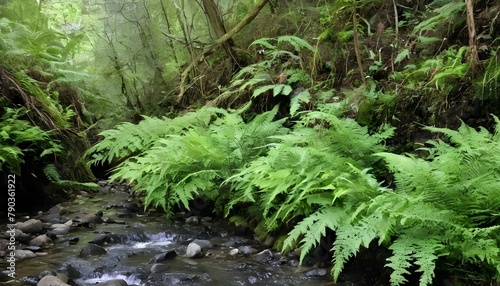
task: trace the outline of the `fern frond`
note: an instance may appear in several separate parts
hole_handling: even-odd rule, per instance
[[[315,51],[314,47],[311,45],[306,41],[298,37],[289,35],[284,35],[286,36],[279,36],[277,39],[278,43],[283,42],[285,42],[284,41],[289,43],[294,47],[297,52],[299,52],[304,48],[305,48],[313,52]]]
[[[418,234],[414,233],[411,235],[402,234],[393,242],[389,248],[394,254],[386,260],[390,261],[386,266],[394,269],[390,276],[391,280],[391,285],[400,285],[408,282],[405,276],[411,273],[407,270],[414,264],[420,267],[416,270],[421,273],[420,284],[421,286],[432,285],[434,276],[435,263],[438,258],[438,256],[443,254],[444,245],[441,244],[440,239],[431,235],[425,235],[425,232]]]
[[[43,169],[43,171],[46,176],[49,180],[53,182],[58,183],[61,181],[60,175],[56,168],[57,167],[53,164],[47,164]]]

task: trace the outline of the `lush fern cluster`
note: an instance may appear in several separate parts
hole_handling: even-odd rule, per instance
[[[293,228],[286,238],[275,245],[289,251],[301,244],[301,260],[317,245],[328,230],[334,231],[336,239],[333,245],[333,278],[337,280],[347,261],[375,241],[393,251],[385,266],[392,268],[391,285],[400,285],[406,283],[411,270],[421,272],[420,285],[432,285],[437,259],[445,259],[451,263],[479,264],[498,277],[500,272],[500,251],[498,243],[498,225],[500,205],[500,174],[497,163],[500,152],[500,123],[494,134],[462,125],[457,131],[435,128],[428,129],[445,135],[447,141],[430,141],[426,151],[430,154],[426,159],[384,152],[384,140],[392,135],[393,129],[386,127],[373,135],[352,119],[340,118],[338,104],[322,104],[316,110],[298,113],[299,119],[290,130],[282,127],[283,120],[273,121],[278,108],[258,116],[250,122],[244,122],[238,113],[212,108],[204,108],[175,119],[158,119],[146,117],[139,125],[125,123],[112,130],[103,132],[104,139],[90,150],[94,153],[94,163],[124,159],[114,171],[111,179],[119,178],[135,183],[137,191],[144,192],[146,205],[161,206],[170,213],[176,204],[189,207],[189,203],[197,194],[218,202],[218,211],[226,210],[224,214],[241,216],[258,222],[257,234],[263,235],[271,231]],[[389,189],[376,180],[369,168],[378,160],[383,160],[394,174],[396,189]]]
[[[431,155],[426,159],[388,153],[375,154],[385,160],[395,176],[396,190],[391,190],[381,187],[369,173],[357,170],[359,180],[346,180],[344,189],[339,192],[334,188],[325,195],[320,208],[295,226],[285,242],[285,249],[292,249],[300,239],[302,246],[302,258],[317,244],[328,228],[334,230],[336,234],[333,250],[333,261],[332,276],[337,279],[347,260],[358,252],[361,247],[367,247],[373,241],[386,245],[393,253],[386,265],[394,270],[390,278],[392,286],[404,284],[411,269],[421,272],[420,285],[432,285],[437,258],[444,256],[450,261],[477,263],[500,278],[500,251],[498,241],[498,215],[500,208],[500,174],[498,167],[500,128],[498,124],[494,135],[483,129],[477,131],[463,124],[458,131],[435,128],[427,129],[445,134],[448,141],[430,141],[431,147],[426,149]]]
[[[267,155],[258,158],[248,164],[237,174],[228,179],[226,183],[230,184],[235,194],[226,212],[228,214],[233,205],[242,202],[254,202],[258,207],[253,209],[252,216],[256,216],[266,224],[265,231],[274,230],[287,223],[294,223],[297,217],[307,216],[314,212],[317,208],[326,202],[330,203],[338,195],[348,190],[351,184],[359,180],[356,168],[365,168],[373,161],[372,152],[380,151],[384,149],[380,142],[391,134],[392,128],[382,133],[370,136],[367,131],[366,127],[361,127],[353,119],[341,119],[330,113],[323,111],[311,111],[303,114],[301,119],[288,134],[271,137],[277,141],[270,145],[270,149]]]
[[[24,161],[25,154],[29,152],[36,152],[42,157],[52,154],[62,152],[62,146],[55,142],[50,138],[49,133],[45,131],[25,120],[19,119],[23,114],[24,109],[17,109],[5,108],[0,121],[0,169],[7,169],[9,172],[20,173],[20,166]]]
[[[147,117],[137,125],[126,123],[119,125],[116,129],[103,132],[104,139],[90,150],[94,155],[93,163],[110,161],[116,158],[127,158],[118,165],[111,178],[118,178],[135,183],[136,191],[145,192],[145,205],[161,206],[170,214],[176,205],[183,205],[189,208],[189,203],[196,195],[215,200],[222,210],[222,203],[226,198],[219,188],[220,182],[230,176],[245,164],[263,152],[265,148],[257,148],[268,144],[269,136],[283,133],[286,129],[282,127],[283,120],[273,121],[278,109],[274,109],[258,116],[248,123],[244,122],[239,114],[215,108],[204,108],[174,119],[156,119]]]

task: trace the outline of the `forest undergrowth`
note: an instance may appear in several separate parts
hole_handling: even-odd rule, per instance
[[[62,192],[95,188],[90,166],[108,169],[110,179],[131,183],[146,209],[164,210],[170,220],[180,208],[189,208],[193,200],[200,198],[213,202],[215,214],[230,221],[250,227],[261,242],[272,235],[275,248],[283,252],[300,251],[300,261],[305,264],[326,239],[332,279],[338,281],[353,262],[369,249],[377,248],[389,274],[379,273],[382,285],[498,285],[500,278],[500,150],[498,36],[500,4],[486,1],[335,1],[244,1],[234,4],[206,0],[192,7],[184,1],[166,0],[139,6],[124,0],[108,5],[81,6],[77,3],[12,3],[1,8],[0,49],[6,56],[1,59],[0,164],[1,170],[19,174],[32,162],[51,185]],[[50,7],[65,10],[64,19],[50,12]],[[205,22],[195,21],[194,15],[204,15]],[[81,18],[93,25],[81,26]],[[217,19],[214,10],[224,15]],[[38,17],[24,17],[29,12]]]

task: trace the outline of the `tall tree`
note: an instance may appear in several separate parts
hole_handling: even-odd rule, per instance
[[[214,50],[223,45],[231,39],[237,33],[244,27],[250,23],[258,14],[263,7],[270,1],[268,0],[261,0],[256,6],[247,13],[244,17],[236,26],[219,38],[213,43],[204,49],[184,70],[181,74],[181,80],[179,86],[179,93],[177,97],[177,102],[182,102],[186,90],[184,85],[188,76],[191,71],[197,67],[202,60],[208,55],[214,52]]]

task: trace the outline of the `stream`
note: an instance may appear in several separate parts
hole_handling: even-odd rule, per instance
[[[255,241],[251,234],[214,217],[180,213],[175,221],[169,223],[162,212],[143,213],[126,186],[100,182],[101,188],[97,194],[82,193],[73,201],[55,206],[47,212],[39,212],[36,216],[17,217],[17,222],[29,221],[43,225],[43,230],[37,233],[26,234],[16,233],[16,280],[8,276],[5,250],[0,264],[1,270],[0,285],[59,285],[39,280],[47,274],[59,277],[67,285],[134,285],[138,286],[175,285],[333,285],[328,268],[298,266],[298,257],[293,254],[284,255]],[[36,257],[22,259],[22,255],[33,256],[33,252]],[[8,238],[8,233],[4,233],[3,245]],[[39,235],[44,242],[35,243]],[[8,229],[4,222],[2,232]],[[336,285],[353,285],[347,283]]]

